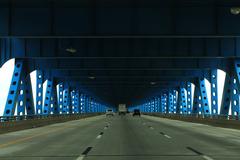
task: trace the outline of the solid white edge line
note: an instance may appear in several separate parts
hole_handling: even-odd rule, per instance
[[[201,157],[207,160],[215,160],[211,158],[211,157],[204,155]]]
[[[81,155],[75,160],[83,160],[85,156],[86,155]]]

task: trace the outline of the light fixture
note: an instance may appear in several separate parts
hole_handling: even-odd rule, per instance
[[[70,53],[76,53],[77,51],[77,50],[71,47],[69,48],[67,48],[66,51]]]
[[[92,76],[87,77],[92,80],[93,80],[97,77]]]
[[[150,82],[151,85],[156,85],[156,82]]]
[[[236,15],[240,14],[240,7],[232,7],[230,10],[231,14]]]

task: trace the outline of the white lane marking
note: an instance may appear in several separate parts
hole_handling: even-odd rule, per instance
[[[201,157],[204,158],[206,160],[215,160],[210,157],[205,155],[204,155]]]
[[[167,138],[171,139],[171,137],[170,136],[165,134],[164,136]]]
[[[85,155],[82,155],[80,156],[75,160],[83,160],[85,157]]]
[[[103,136],[101,135],[99,135],[95,138],[98,139],[99,139]]]

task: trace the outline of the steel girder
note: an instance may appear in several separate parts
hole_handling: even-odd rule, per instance
[[[21,79],[21,75],[23,71],[23,61],[16,61],[12,78],[8,95],[7,100],[4,111],[3,116],[13,116],[14,114],[17,101],[17,99],[19,92],[20,83]]]
[[[185,84],[181,84],[183,85],[180,87],[179,97],[180,103],[180,107],[179,105],[180,109],[180,114],[187,114],[187,102],[186,98],[187,100],[186,94],[185,87],[184,89]]]
[[[191,114],[192,112],[192,84],[189,82],[187,82],[187,87],[186,85],[187,90],[186,88],[187,94],[187,114]]]
[[[162,94],[161,97],[161,105],[162,113],[167,113],[167,95],[166,94]]]
[[[30,75],[29,74],[26,78],[25,84],[26,88],[25,87],[26,102],[26,109],[27,115],[34,115],[35,113],[35,108],[33,100],[32,88],[31,83]]]
[[[19,90],[18,101],[17,110],[17,114],[18,116],[22,116],[25,115],[25,111],[26,101],[25,96],[26,98],[25,87],[25,82],[24,84],[25,80],[23,75],[21,78]]]
[[[63,94],[64,92],[63,103],[63,114],[69,114],[70,112],[69,113],[70,103],[69,89],[68,85],[64,85],[64,90]]]
[[[85,102],[85,98],[84,94],[81,94],[80,97],[80,112],[82,113],[86,113]]]
[[[232,90],[231,91],[232,95],[232,111],[234,116],[239,119],[240,115],[240,103],[239,99],[240,89],[239,91],[240,87],[240,59],[236,59],[236,61],[234,63],[234,71],[232,75]]]
[[[198,85],[200,89],[201,96],[202,106],[202,110],[203,114],[207,116],[208,115],[210,115],[210,111],[209,102],[208,98],[206,85],[205,80],[204,78],[200,78],[199,81],[199,85]]]
[[[51,99],[50,106],[50,112],[51,110],[50,114],[59,114],[59,110],[61,110],[59,108],[57,96],[57,89],[55,84],[52,89]]]
[[[174,105],[173,92],[174,91],[170,90],[168,92],[168,108],[167,106],[168,110],[167,108],[168,111],[167,112],[171,114],[172,113],[174,113],[174,108],[173,107]]]
[[[219,111],[218,106],[219,105],[218,102],[218,98],[221,98],[218,95],[218,84],[217,80],[219,75],[217,73],[217,69],[215,69],[211,71],[211,106],[212,110],[211,113],[214,117],[214,115],[218,115]]]
[[[198,85],[196,85],[195,88],[194,96],[193,103],[193,107],[192,114],[197,115],[198,114],[202,114],[202,105],[201,96],[200,89]]]
[[[63,98],[64,90],[63,83],[61,83],[57,86],[59,86],[58,91],[58,99],[59,113],[62,114],[63,112]]]
[[[44,99],[43,114],[44,115],[49,115],[51,111],[51,98],[53,86],[53,81],[52,79],[48,79],[45,83],[47,83],[46,86],[46,90]]]
[[[219,114],[222,116],[229,117],[230,114],[234,119],[239,119],[240,105],[239,97],[240,91],[239,92],[240,84],[240,59],[236,59],[233,66],[230,65],[227,69],[225,69],[226,73],[226,77],[219,77],[218,73],[218,69],[212,69],[210,73],[205,73],[199,77],[197,81],[194,81],[195,86],[194,93],[192,91],[192,86],[191,82],[182,82],[178,92],[172,88],[167,91],[161,90],[161,98],[156,101],[161,103],[161,107],[157,110],[149,110],[148,102],[142,105],[142,110],[146,112],[151,111],[151,112],[174,113],[187,114],[207,116],[218,116]],[[225,78],[224,86],[223,91],[222,98],[218,93],[220,89],[217,83],[223,83],[218,81],[218,79]],[[211,82],[209,87],[206,82],[208,80]],[[223,98],[221,104],[219,104],[219,99]],[[175,108],[174,105],[176,106],[176,112],[172,109]],[[192,100],[192,94],[194,95]],[[218,109],[220,105],[220,110]]]
[[[231,96],[231,89],[232,91],[231,84],[231,78],[229,74],[226,74],[226,76],[223,92],[221,106],[220,114],[226,116],[228,116],[229,112],[231,99],[230,100]]]
[[[41,115],[43,111],[43,106],[42,108],[43,104],[43,75],[42,71],[38,70],[36,72],[36,114],[37,114]]]
[[[237,78],[234,76],[232,76],[231,79],[231,99],[232,115],[234,117],[239,118],[240,108],[239,93],[240,95],[239,89],[237,83]]]
[[[58,93],[57,92],[56,84],[54,82],[54,75],[49,74],[40,70],[36,70],[36,77],[33,79],[36,80],[35,86],[32,87],[31,79],[28,67],[25,61],[18,59],[17,58],[14,65],[14,69],[5,107],[4,110],[3,116],[8,117],[16,115],[21,116],[27,115],[30,116],[39,115],[60,114],[64,113],[65,114],[71,114],[71,110],[75,113],[79,113],[91,112],[104,112],[105,107],[92,98],[88,98],[87,103],[85,103],[83,107],[80,104],[80,95],[79,91],[76,91],[74,101],[74,106],[73,111],[70,105],[70,100],[69,102],[70,97],[69,92],[70,92],[70,88],[67,84],[63,85],[65,83],[60,83]],[[44,89],[43,81],[45,77],[46,81],[46,86],[45,97],[43,97],[43,87]],[[36,87],[36,93],[33,93],[33,88]]]

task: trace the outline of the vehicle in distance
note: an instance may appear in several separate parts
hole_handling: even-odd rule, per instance
[[[126,104],[119,104],[118,107],[118,111],[119,115],[125,115],[127,111]]]
[[[112,109],[107,109],[106,112],[106,116],[114,116],[114,113]]]
[[[141,114],[139,109],[134,109],[133,114],[133,116],[140,116]]]

